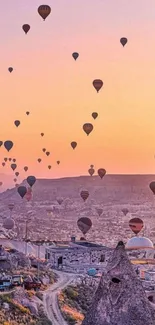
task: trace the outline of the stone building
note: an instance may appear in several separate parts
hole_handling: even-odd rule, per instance
[[[67,245],[63,247],[50,247],[46,248],[46,256],[48,260],[52,267],[58,269],[62,269],[66,271],[75,272],[73,271],[79,272],[83,271],[82,272],[86,271],[86,272],[92,267],[96,267],[99,271],[103,269],[106,265],[108,259],[111,252],[111,249],[104,246],[93,243],[78,241],[80,242],[74,241],[76,242],[72,242]]]

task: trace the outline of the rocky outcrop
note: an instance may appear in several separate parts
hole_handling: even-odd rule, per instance
[[[137,276],[126,254],[124,244],[121,242],[119,242],[107,266],[106,270],[102,276],[97,290],[93,299],[92,304],[82,324],[83,325],[155,325],[155,312],[148,299],[142,286],[141,281]]]

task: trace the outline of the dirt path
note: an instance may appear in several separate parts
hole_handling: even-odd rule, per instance
[[[54,271],[58,276],[59,277],[58,281],[47,290],[44,292],[43,299],[44,308],[48,318],[52,323],[52,325],[68,325],[62,316],[61,312],[59,308],[58,301],[58,293],[72,282],[77,276],[76,274],[67,273],[59,271]]]

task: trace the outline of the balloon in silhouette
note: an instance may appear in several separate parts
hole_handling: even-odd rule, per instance
[[[19,175],[19,172],[15,172],[15,174],[18,178]]]
[[[88,135],[92,132],[93,128],[93,125],[90,123],[85,123],[83,126],[83,128],[84,132]]]
[[[106,170],[102,168],[101,168],[99,169],[98,170],[98,175],[99,175],[101,179],[105,176],[106,172]]]
[[[11,158],[7,159],[10,161],[13,159]]]
[[[5,163],[3,161],[2,164],[3,168],[5,165]]]
[[[144,225],[142,220],[139,218],[132,218],[129,222],[129,226],[134,233],[137,234],[141,231]]]
[[[71,141],[71,146],[74,150],[76,148],[77,144],[78,143],[74,141],[72,143]]]
[[[103,84],[103,81],[99,79],[96,79],[93,81],[93,85],[97,92],[100,92],[98,91],[102,88]]]
[[[42,5],[38,7],[38,12],[39,14],[43,19],[44,20],[48,17],[51,12],[51,10],[50,6],[46,5]]]
[[[78,56],[79,58],[79,53],[75,52],[71,54],[73,55],[71,56],[75,59],[73,60],[77,60]]]
[[[128,42],[127,38],[123,37],[120,39],[120,43],[122,44],[123,48],[127,43]]]
[[[84,202],[85,201],[87,200],[89,196],[89,192],[86,190],[82,190],[80,194],[80,195]]]
[[[48,165],[48,169],[51,169],[51,165]]]
[[[29,115],[31,113],[28,111],[27,110],[26,115]]]
[[[123,208],[122,211],[125,216],[128,214],[129,210],[127,208]]]
[[[103,209],[99,208],[96,208],[96,210],[99,216],[101,216],[103,212]]]
[[[19,120],[15,120],[14,123],[17,128],[20,124],[20,121]]]
[[[10,73],[14,70],[13,69],[12,67],[9,67],[8,70]]]
[[[41,159],[39,157],[38,160],[39,164],[41,161]]]
[[[21,198],[25,198],[24,197],[27,192],[27,188],[24,186],[19,186],[17,190],[19,194],[21,197]]]
[[[41,150],[44,152],[46,152],[46,149],[44,148]]]
[[[26,35],[30,29],[30,25],[28,24],[24,24],[22,27],[22,28],[25,33]]]
[[[14,228],[15,224],[13,219],[11,218],[6,218],[3,223],[3,227],[8,230],[10,230]]]
[[[13,159],[13,162],[16,162],[16,159]]]
[[[60,206],[63,202],[63,199],[62,198],[58,198],[57,201]]]
[[[155,193],[155,181],[152,181],[149,185],[150,188],[154,195]]]
[[[24,166],[24,171],[27,172],[28,170],[28,166]]]
[[[12,149],[13,145],[13,142],[9,140],[8,140],[4,142],[4,146],[5,148],[8,152]]]
[[[17,165],[15,164],[11,164],[11,167],[13,171],[17,168]]]
[[[97,112],[93,112],[92,115],[92,116],[95,120],[98,116],[98,113]]]
[[[4,161],[7,162],[8,158],[7,159],[5,156]]]
[[[41,133],[42,138],[44,135],[44,133]]]
[[[14,178],[14,182],[17,182],[17,178]]]
[[[58,166],[60,163],[60,161],[57,161]]]
[[[3,144],[3,141],[0,141],[0,148]]]
[[[96,171],[92,168],[91,167],[88,171],[88,174],[89,172],[90,176],[94,176],[93,175],[95,172]]]
[[[80,217],[82,218],[78,219],[77,223],[78,227],[83,234],[84,235],[89,231],[92,226],[92,222],[90,218],[84,217]]]
[[[27,178],[27,182],[31,188],[34,184],[35,184],[36,180],[35,176],[28,176]]]

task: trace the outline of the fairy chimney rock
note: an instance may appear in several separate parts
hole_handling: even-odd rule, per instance
[[[82,325],[155,325],[155,309],[153,308],[146,295],[140,279],[137,276],[130,262],[126,253],[124,244],[123,242],[119,242],[113,253],[113,254],[107,266],[106,270],[102,276],[97,290],[93,298],[91,306],[87,313]]]

